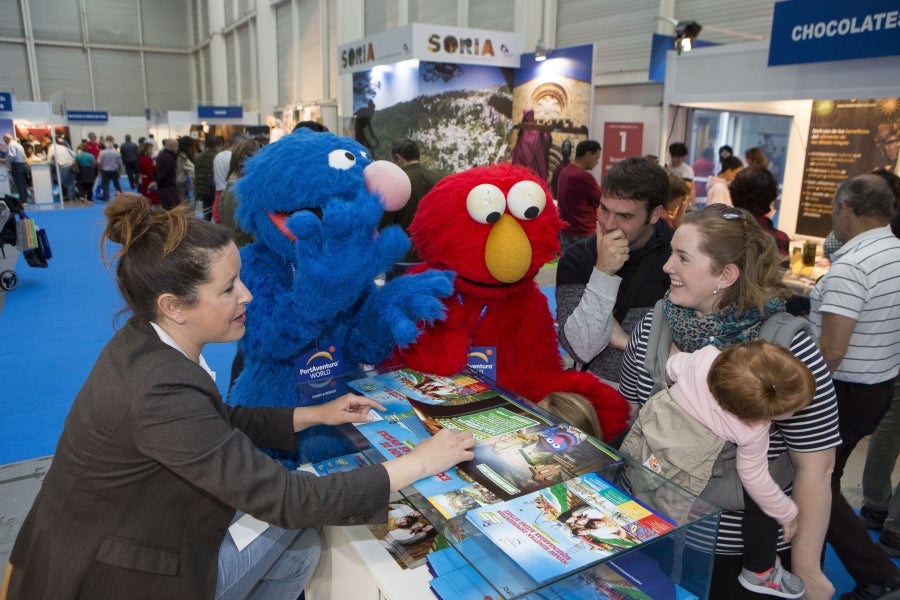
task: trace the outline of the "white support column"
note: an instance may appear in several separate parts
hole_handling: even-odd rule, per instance
[[[659,0],[659,10],[657,22],[657,33],[664,35],[674,35],[676,26],[672,21],[677,21],[675,18],[675,0]]]
[[[542,36],[546,47],[552,49],[557,46],[556,39],[558,4],[558,0],[543,0]]]
[[[261,119],[273,113],[277,107],[279,86],[278,79],[277,35],[276,30],[275,8],[269,0],[257,0],[256,6],[257,58],[256,62],[258,75],[257,82],[259,98],[259,111]]]
[[[336,47],[349,42],[360,39],[365,36],[365,0],[342,0],[337,3],[337,40]],[[342,75],[341,80],[341,96],[339,100],[338,112],[339,116],[351,116],[353,112],[352,75]]]
[[[522,35],[524,52],[532,52],[539,41],[543,41],[545,46],[550,47],[544,36],[545,25],[543,16],[545,12],[545,0],[516,0],[515,4],[514,25],[514,31]],[[554,33],[555,31],[555,12],[554,14]],[[555,32],[553,38],[555,42]]]
[[[327,100],[331,98],[331,77],[330,66],[332,58],[330,50],[330,29],[329,0],[319,0],[319,11],[321,22],[321,41],[322,63],[321,67],[322,71],[322,92],[321,96],[323,100]]]
[[[146,60],[146,55],[143,49],[144,45],[142,0],[136,0],[136,6],[138,18],[138,41],[140,48],[140,78],[143,97],[143,104],[145,108],[149,106],[149,93],[147,77]],[[195,82],[193,76],[191,77],[192,85],[192,98],[198,98],[201,82]],[[188,18],[191,19],[191,10],[188,8]],[[196,54],[188,59],[192,63]],[[195,71],[191,70],[192,76]],[[189,24],[189,31],[191,30]]]
[[[289,51],[291,54],[291,73],[283,75],[279,72],[279,76],[285,76],[289,78],[291,85],[287,102],[292,104],[297,100],[301,98],[300,91],[300,63],[299,36],[300,29],[299,10],[299,0],[287,0],[291,5],[290,17],[291,21],[290,34],[291,41]]]
[[[34,34],[31,20],[29,4],[27,0],[20,0],[20,7],[23,20],[23,32],[25,39],[25,48],[31,86],[31,99],[34,101],[40,101],[41,97],[41,92],[37,66],[37,62],[34,45]]]
[[[209,46],[212,89],[207,91],[208,95],[211,91],[211,97],[206,99],[216,105],[228,105],[228,79],[226,51],[223,30],[225,25],[224,0],[210,0],[208,4],[208,24],[200,24],[201,27],[208,26],[210,37],[210,42]]]

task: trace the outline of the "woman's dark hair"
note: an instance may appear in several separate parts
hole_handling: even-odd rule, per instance
[[[145,322],[153,321],[158,318],[157,300],[161,294],[172,293],[188,307],[197,302],[199,287],[210,280],[210,266],[214,260],[233,240],[229,230],[198,217],[190,207],[180,205],[170,210],[154,210],[143,196],[132,194],[119,194],[105,209],[107,223],[100,240],[101,255],[107,263],[106,239],[122,246],[111,259],[117,263],[116,272],[117,284],[125,302],[135,317]]]
[[[736,169],[742,169],[744,165],[739,158],[732,156],[722,158],[719,173],[720,175],[726,171]]]
[[[757,167],[768,168],[769,164],[770,164],[768,159],[760,147],[753,147],[745,150],[745,157],[748,166],[753,166]]]
[[[262,145],[258,140],[251,138],[237,144],[233,149],[229,167],[229,171],[228,176],[243,177],[243,166],[246,160],[259,151]]]
[[[778,198],[778,185],[776,179],[768,169],[757,167],[748,167],[739,172],[730,184],[729,189],[732,201],[735,207],[745,209],[755,217],[766,215],[771,210],[773,202]]]
[[[189,159],[193,160],[196,152],[196,143],[194,139],[188,136],[183,136],[178,139],[178,152],[186,155]]]

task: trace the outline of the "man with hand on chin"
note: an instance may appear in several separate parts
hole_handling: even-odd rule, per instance
[[[674,231],[662,217],[669,194],[668,175],[660,165],[642,158],[629,158],[614,165],[604,177],[602,184],[603,193],[597,212],[596,234],[569,247],[559,261],[556,282],[557,315],[560,343],[575,361],[577,368],[588,370],[613,386],[618,383],[624,350],[633,327],[667,290],[670,284],[669,277],[661,270],[671,253],[670,242]]]

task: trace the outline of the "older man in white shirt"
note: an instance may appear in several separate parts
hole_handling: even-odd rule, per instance
[[[27,175],[28,169],[26,161],[24,147],[17,141],[15,137],[8,133],[3,136],[7,149],[5,158],[10,172],[10,175],[15,185],[20,201],[24,203],[28,201]]]

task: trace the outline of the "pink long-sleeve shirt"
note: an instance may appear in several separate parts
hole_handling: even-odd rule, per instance
[[[713,362],[720,352],[715,346],[710,345],[692,353],[678,352],[670,356],[667,362],[667,378],[671,381],[670,394],[682,409],[717,435],[737,445],[736,463],[738,474],[744,488],[765,513],[782,524],[789,522],[797,517],[798,507],[780,488],[769,474],[767,456],[769,441],[770,421],[747,424],[721,407],[710,391],[706,379]]]

